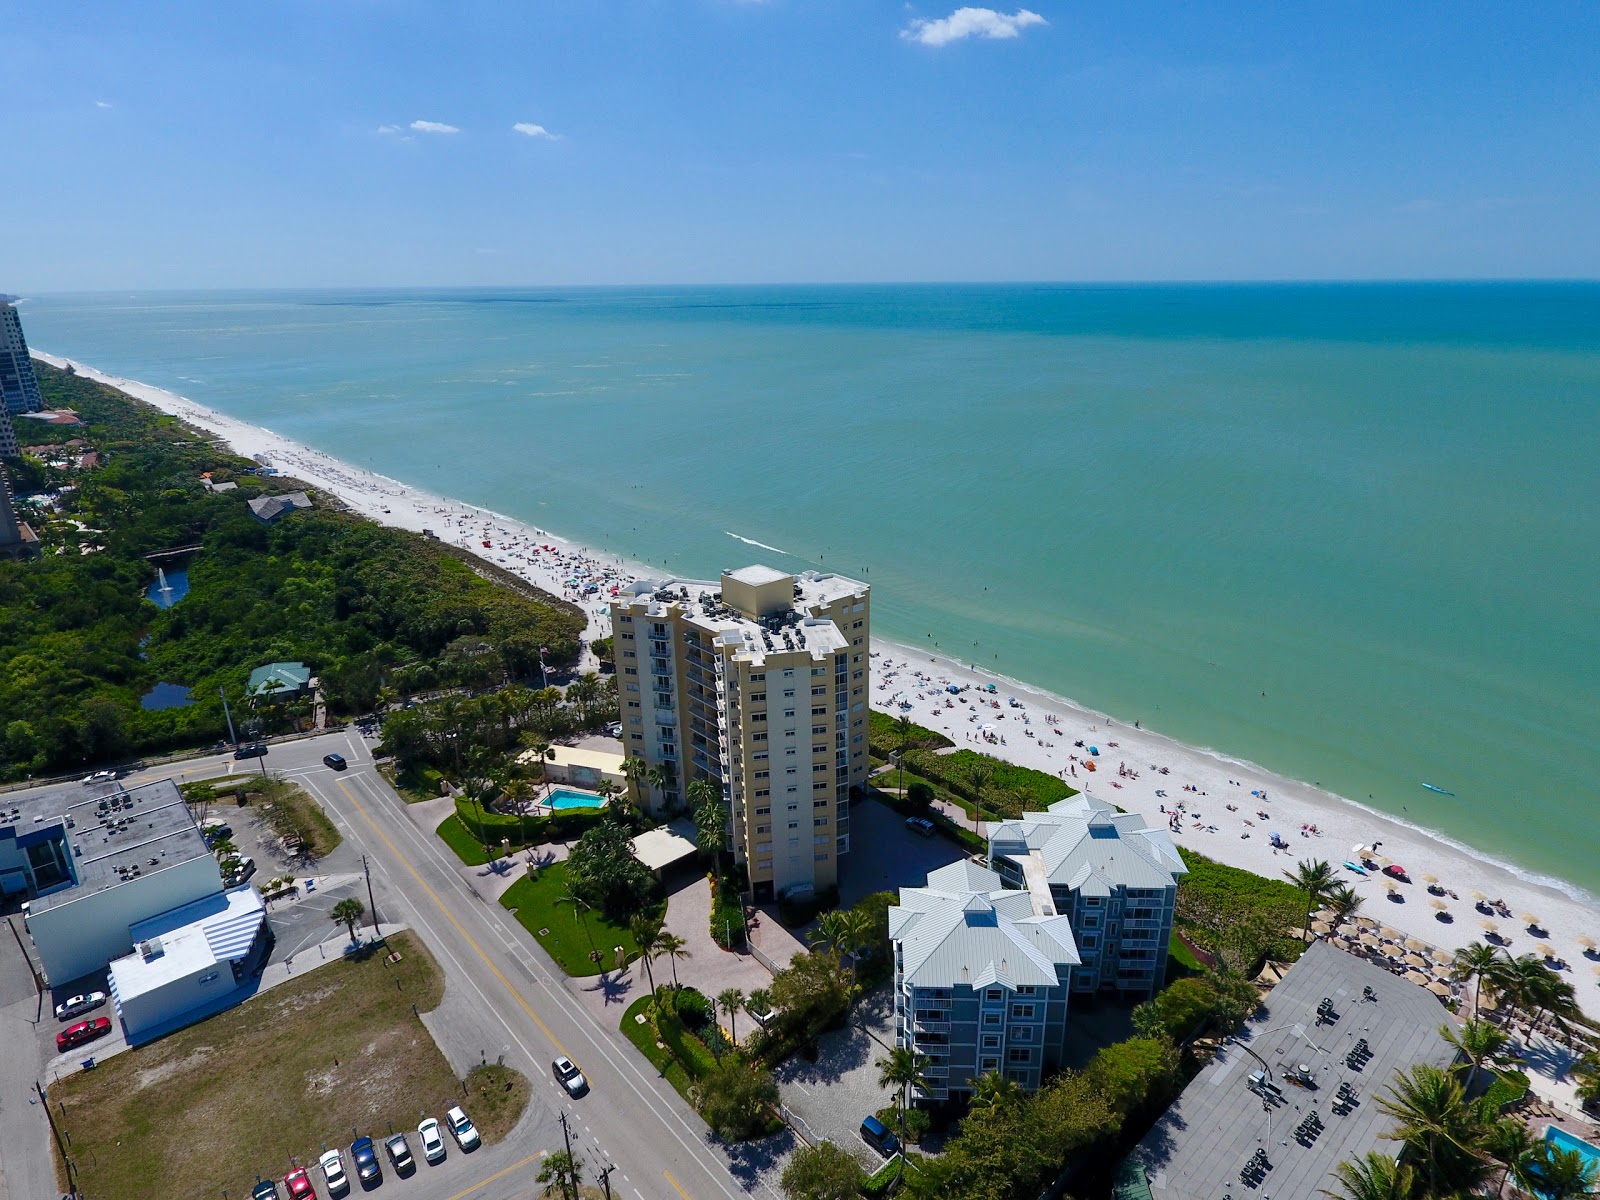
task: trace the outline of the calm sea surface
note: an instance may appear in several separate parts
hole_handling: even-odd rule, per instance
[[[351,461],[670,569],[704,575],[757,558],[783,568],[868,572],[879,634],[949,652],[1175,735],[1331,788],[1534,871],[1600,890],[1600,285],[1584,285],[1164,287],[978,286],[154,294],[39,297],[22,306],[33,345],[173,390]]]

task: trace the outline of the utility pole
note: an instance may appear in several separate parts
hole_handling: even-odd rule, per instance
[[[367,858],[364,854],[362,860],[363,869],[366,880],[369,897],[369,907],[372,914],[375,939],[381,936],[379,925],[378,913],[376,908],[371,881],[370,870]]]
[[[563,1190],[567,1191],[575,1173],[576,1160],[573,1156],[568,1119],[564,1110],[559,1117],[566,1148],[568,1169],[563,1178]],[[573,1188],[569,1192],[572,1200],[577,1200],[576,1196],[571,1194],[577,1189]]]
[[[612,1195],[609,1183],[609,1177],[615,1169],[615,1165],[609,1165],[598,1173],[604,1189],[606,1200],[612,1200]]]
[[[238,739],[231,720],[231,714],[229,711],[224,688],[219,687],[219,692],[224,706],[225,716],[228,726],[230,738],[236,749],[238,745]]]
[[[34,1087],[51,1128],[68,1175],[69,1188],[75,1193],[76,1189],[73,1174],[74,1169],[61,1132],[49,1107],[46,1094],[36,1079]]]

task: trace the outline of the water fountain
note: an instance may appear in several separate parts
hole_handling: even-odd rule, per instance
[[[162,597],[161,607],[170,608],[173,602],[171,596],[173,589],[169,583],[163,568],[158,565],[158,582],[157,591]]]

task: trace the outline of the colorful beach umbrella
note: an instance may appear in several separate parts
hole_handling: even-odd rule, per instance
[[[1580,935],[1575,940],[1587,949],[1593,950],[1597,947],[1596,939],[1588,935]]]

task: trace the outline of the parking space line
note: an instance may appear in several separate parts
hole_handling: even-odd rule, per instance
[[[548,1151],[542,1150],[518,1162],[513,1164],[469,1187],[452,1195],[448,1200],[459,1200],[512,1173],[546,1155]]]

